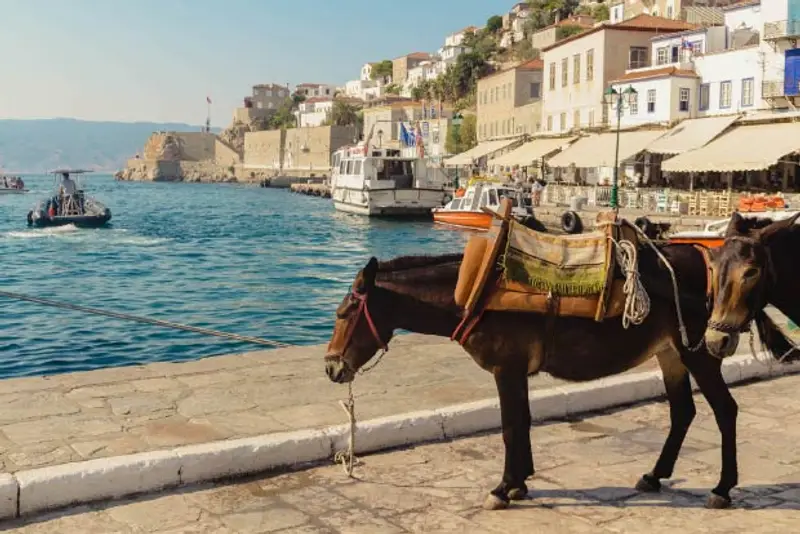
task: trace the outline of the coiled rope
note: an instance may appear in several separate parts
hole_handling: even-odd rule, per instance
[[[628,329],[630,324],[639,325],[646,319],[650,312],[651,300],[640,278],[638,270],[638,251],[636,246],[628,240],[617,241],[611,238],[615,245],[618,262],[625,277],[623,291],[626,296],[622,318],[623,328]]]

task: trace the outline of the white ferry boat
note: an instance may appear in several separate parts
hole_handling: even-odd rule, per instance
[[[334,153],[331,183],[331,192],[335,210],[369,216],[380,216],[431,217],[432,208],[442,206],[446,200],[445,177],[434,168],[429,168],[423,158],[403,157],[400,149],[370,147],[365,145],[344,147]]]

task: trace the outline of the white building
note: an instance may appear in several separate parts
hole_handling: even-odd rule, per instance
[[[308,98],[323,97],[328,97],[332,98],[335,94],[337,89],[336,85],[312,83],[301,83],[296,86],[295,94],[303,95]]]
[[[372,70],[375,63],[366,63],[361,67],[360,80],[363,81],[368,81],[372,80]]]
[[[748,113],[765,108],[786,108],[788,104],[784,95],[786,84],[781,66],[785,61],[778,47],[761,39],[760,33],[769,26],[764,20],[760,2],[752,1],[724,8],[725,25],[691,30],[675,34],[658,36],[651,39],[651,67],[632,69],[611,83],[619,91],[631,86],[637,93],[637,99],[623,110],[621,122],[622,127],[651,123],[667,123],[690,118]],[[789,0],[769,0],[768,5],[782,4],[786,6]],[[776,16],[783,16],[786,12],[776,12]],[[795,82],[795,95],[800,90]],[[614,111],[610,109],[609,116],[614,117]],[[797,11],[800,21],[800,6]]]
[[[465,36],[469,33],[474,33],[478,32],[480,28],[473,26],[469,26],[451,34],[445,38],[445,47],[456,47],[461,46],[464,40]]]
[[[314,127],[321,126],[329,116],[331,112],[333,104],[333,97],[312,97],[300,103],[295,114],[298,118],[298,127]]]

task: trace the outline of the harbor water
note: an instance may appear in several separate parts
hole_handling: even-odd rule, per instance
[[[53,177],[24,177],[30,193],[23,195],[0,195],[0,235],[2,290],[296,344],[324,343],[329,339],[336,307],[358,271],[372,255],[382,259],[411,254],[435,254],[461,251],[467,234],[438,227],[431,223],[376,220],[335,212],[330,201],[292,194],[287,190],[215,184],[182,184],[114,181],[110,176],[89,175],[83,179],[87,192],[111,208],[113,218],[108,228],[91,230],[69,226],[43,229],[27,228],[25,215],[38,200],[53,194]],[[256,350],[260,347],[200,335],[0,298],[0,377],[47,374],[160,361],[183,361],[211,355]]]

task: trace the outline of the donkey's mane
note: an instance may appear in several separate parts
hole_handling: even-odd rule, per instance
[[[425,280],[430,281],[434,279],[440,279],[444,276],[449,277],[456,273],[464,255],[459,253],[434,256],[427,255],[403,256],[379,263],[377,281],[382,282],[403,282],[410,281],[421,282]],[[448,269],[435,269],[438,267],[451,267]],[[429,271],[421,273],[418,271],[426,269]]]

